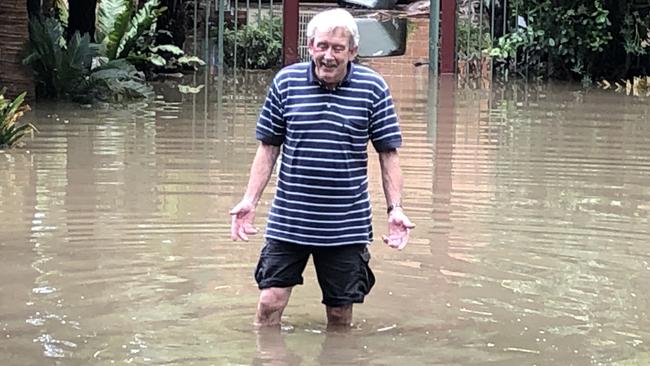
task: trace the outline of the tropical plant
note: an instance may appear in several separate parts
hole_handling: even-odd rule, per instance
[[[518,26],[506,30],[506,34],[494,44],[490,52],[511,70],[560,79],[570,79],[588,81],[594,80],[631,80],[636,76],[644,76],[650,74],[650,7],[647,0],[575,0],[570,2],[557,0],[509,0],[507,4],[507,19],[524,19],[524,27]]]
[[[29,23],[29,34],[28,55],[22,62],[30,66],[34,73],[39,94],[44,96],[58,98],[74,93],[76,87],[86,73],[90,65],[92,54],[88,35],[81,36],[76,32],[67,44],[64,38],[64,30],[60,23],[54,18],[32,18]]]
[[[121,103],[135,100],[148,98],[153,95],[153,89],[145,83],[144,75],[140,72],[130,63],[127,60],[121,59],[109,61],[96,67],[92,71],[79,85],[79,92],[75,96],[75,100],[86,103],[97,100],[114,103]]]
[[[5,89],[0,90],[0,148],[9,147],[13,147],[24,137],[27,132],[36,131],[36,128],[30,123],[26,123],[19,126],[17,124],[18,119],[22,117],[25,112],[29,110],[29,106],[23,104],[26,93],[21,94],[13,100],[7,99],[4,98]]]
[[[94,53],[87,34],[81,38],[77,32],[67,44],[63,37],[64,32],[60,23],[55,18],[35,18],[30,21],[30,32],[29,55],[22,61],[33,68],[38,85],[39,94],[46,97],[61,98],[68,98],[87,103],[97,100],[111,102],[124,102],[129,100],[145,98],[151,95],[151,88],[145,84],[144,77],[128,62],[124,60],[113,60],[109,61],[100,57],[92,57]]]
[[[139,10],[133,0],[104,0],[99,3],[97,13],[97,21],[96,38],[100,45],[99,52],[110,60],[125,58],[141,70],[148,70],[149,64],[155,67],[165,67],[172,68],[197,64],[205,64],[197,57],[191,57],[185,56],[184,51],[175,45],[168,44],[156,45],[156,40],[160,34],[156,29],[156,21],[168,8],[161,6],[161,0],[147,0]]]
[[[259,23],[247,24],[236,30],[229,28],[224,29],[224,62],[229,66],[253,69],[266,69],[279,66],[281,61],[282,43],[282,21],[280,17],[268,17],[261,19]],[[236,66],[235,63],[235,48],[237,55]]]
[[[54,6],[56,14],[56,17],[64,28],[68,26],[69,14],[69,9],[67,0],[54,0]]]

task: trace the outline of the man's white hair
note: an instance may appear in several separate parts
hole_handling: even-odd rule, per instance
[[[336,8],[317,13],[309,22],[307,28],[307,36],[308,42],[312,42],[317,32],[329,32],[337,28],[342,28],[348,31],[351,37],[351,46],[358,47],[359,43],[359,34],[358,27],[352,15],[347,10]]]

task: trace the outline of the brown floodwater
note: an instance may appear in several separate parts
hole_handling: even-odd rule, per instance
[[[407,212],[418,225],[406,250],[397,252],[376,241],[371,248],[377,284],[364,304],[355,306],[355,327],[347,334],[326,332],[324,311],[312,266],[306,269],[305,285],[295,289],[280,332],[255,332],[252,323],[258,292],[252,274],[262,242],[261,235],[246,243],[229,240],[229,208],[242,197],[255,148],[254,125],[271,75],[262,73],[231,75],[219,86],[200,76],[188,82],[205,86],[196,94],[181,94],[175,85],[159,86],[156,101],[123,109],[39,103],[28,117],[41,131],[21,149],[0,152],[0,365],[296,365],[619,365],[647,365],[650,361],[650,224],[650,128],[648,100],[597,90],[585,91],[570,85],[497,85],[490,91],[455,88],[453,81],[442,79],[439,88],[430,87],[424,69],[387,75],[401,118],[405,144],[401,151]],[[376,157],[370,164],[376,238],[385,232],[385,212]],[[257,221],[262,228],[275,183],[271,182],[265,193]]]

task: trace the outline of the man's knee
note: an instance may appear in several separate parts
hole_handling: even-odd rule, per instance
[[[291,290],[290,288],[268,288],[262,290],[260,294],[259,303],[260,310],[267,312],[272,312],[284,309],[287,305]]]

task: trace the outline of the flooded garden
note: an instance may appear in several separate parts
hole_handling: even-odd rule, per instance
[[[329,331],[313,266],[307,265],[304,285],[295,287],[280,329],[257,329],[252,325],[259,293],[253,274],[264,238],[259,234],[247,242],[232,242],[230,209],[243,197],[256,148],[255,124],[275,71],[282,60],[282,12],[279,7],[219,2],[152,0],[133,2],[103,0],[89,9],[63,1],[11,5],[10,11],[0,14],[0,32],[15,57],[31,33],[30,53],[25,59],[0,58],[1,78],[14,86],[13,97],[29,90],[30,110],[11,107],[10,97],[0,99],[1,137],[20,117],[24,135],[0,149],[0,365],[472,365],[637,366],[650,364],[650,184],[650,81],[645,70],[650,66],[650,8],[628,0],[616,4],[586,0],[562,7],[547,0],[492,2],[442,1],[440,69],[444,76],[429,74],[429,4],[412,1],[405,12],[367,11],[356,21],[373,42],[363,43],[361,62],[379,72],[390,86],[404,138],[400,158],[405,183],[401,203],[416,227],[405,250],[397,252],[380,242],[387,229],[379,160],[370,147],[369,179],[375,239],[370,248],[377,283],[363,304],[354,306],[354,325],[348,332]],[[322,5],[296,15],[293,56],[308,60],[304,24]],[[273,174],[259,205],[256,224],[263,230],[278,176]],[[23,65],[31,66],[34,80],[20,76]],[[86,22],[85,12],[98,15],[97,22]],[[28,24],[28,11],[43,14]]]
[[[280,364],[455,365],[643,365],[650,359],[650,294],[649,216],[650,130],[647,99],[559,84],[494,86],[491,91],[457,88],[455,80],[443,79],[430,86],[425,70],[414,68],[407,72],[386,75],[400,116],[404,137],[401,159],[405,178],[404,204],[417,226],[405,251],[393,251],[378,240],[371,247],[377,284],[364,304],[355,307],[355,326],[348,334],[328,333],[313,268],[307,267],[304,286],[297,287],[286,311],[281,332],[256,332],[252,323],[258,291],[252,275],[262,241],[259,235],[249,242],[231,242],[229,210],[243,193],[255,148],[254,125],[272,73],[230,73],[218,85],[209,74],[194,78],[195,93],[180,93],[176,84],[160,84],[152,101],[123,108],[37,103],[26,117],[41,130],[20,149],[0,151],[0,251],[0,361],[6,365],[107,365],[114,364],[171,365]],[[376,236],[386,232],[378,162],[370,159],[371,188]],[[272,178],[256,222],[262,227],[276,181]]]

